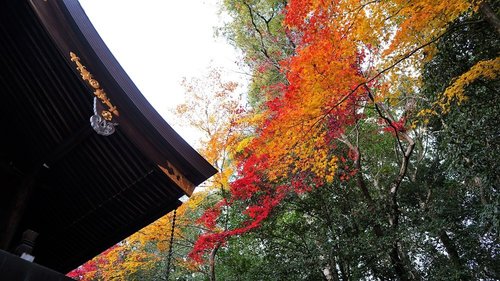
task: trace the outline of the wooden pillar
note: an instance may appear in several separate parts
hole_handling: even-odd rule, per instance
[[[13,190],[16,194],[11,209],[7,215],[6,226],[6,230],[0,238],[0,249],[9,251],[14,249],[16,245],[12,245],[12,243],[17,243],[17,241],[13,241],[14,235],[18,232],[20,223],[25,213],[31,197],[35,190],[40,174],[46,171],[50,171],[50,167],[72,151],[76,146],[84,141],[93,131],[90,125],[85,125],[61,143],[34,168],[32,173],[24,176],[23,177],[19,186]]]
[[[11,243],[14,236],[17,231],[22,218],[26,209],[27,205],[34,190],[39,173],[38,170],[32,174],[27,176],[22,180],[20,185],[18,186],[16,195],[11,209],[9,213],[6,225],[6,229],[0,241],[0,249],[7,250],[7,251],[12,247]]]

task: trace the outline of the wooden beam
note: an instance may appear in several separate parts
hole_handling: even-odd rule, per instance
[[[41,161],[41,165],[46,168],[49,168],[63,158],[69,153],[74,150],[74,148],[80,144],[84,141],[94,132],[92,129],[90,124],[84,124],[79,130],[72,133],[72,135],[67,138],[61,143],[48,155]]]

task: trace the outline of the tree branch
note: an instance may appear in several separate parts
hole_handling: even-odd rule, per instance
[[[281,69],[281,68],[277,62],[273,59],[272,59],[268,53],[264,43],[264,37],[262,33],[258,27],[254,19],[254,12],[251,7],[248,3],[244,1],[243,3],[247,8],[249,12],[250,16],[251,22],[257,33],[259,34],[260,40],[261,49],[260,50],[263,54],[273,65],[275,67],[279,70]]]
[[[488,0],[483,0],[479,6],[479,11],[483,17],[493,28],[496,32],[498,37],[499,35],[500,37],[500,20],[497,16],[495,12],[490,5]]]

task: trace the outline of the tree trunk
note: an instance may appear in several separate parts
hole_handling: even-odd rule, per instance
[[[399,255],[399,251],[397,245],[397,243],[394,243],[390,253],[391,262],[398,278],[398,280],[404,281],[408,281],[411,280],[402,260],[401,259]]]
[[[342,260],[339,260],[339,266],[341,277],[343,281],[347,281],[351,279],[350,278],[349,269],[347,267]],[[347,270],[345,269],[347,268]]]
[[[329,262],[323,270],[323,274],[324,274],[327,280],[336,281],[340,281],[338,273],[336,267],[337,263],[335,257],[333,256],[331,256],[329,260]]]
[[[497,16],[495,12],[487,0],[484,0],[479,6],[479,11],[485,20],[493,27],[496,32],[499,37],[500,35],[500,20]]]
[[[215,266],[215,261],[217,252],[220,247],[220,245],[222,244],[218,243],[211,252],[209,258],[209,262],[210,270],[209,268],[210,281],[216,281]]]
[[[452,263],[455,267],[457,269],[460,271],[460,280],[470,280],[470,276],[467,276],[467,270],[464,263],[462,261],[459,254],[454,242],[452,240],[446,232],[445,230],[440,230],[438,234],[439,239],[440,239],[443,244],[448,255]]]
[[[450,259],[455,266],[461,266],[460,258],[457,250],[454,244],[451,239],[448,235],[444,230],[440,230],[438,235],[446,250],[450,258]]]

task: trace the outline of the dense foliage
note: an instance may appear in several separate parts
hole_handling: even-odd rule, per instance
[[[181,216],[187,223],[180,227],[174,245],[175,269],[170,277],[180,280],[500,280],[500,164],[500,128],[497,121],[500,111],[499,79],[500,71],[500,22],[498,18],[499,1],[433,0],[398,1],[322,0],[225,0],[222,7],[233,19],[219,32],[244,53],[244,62],[252,77],[246,94],[247,106],[235,94],[236,84],[223,81],[220,72],[212,72],[205,83],[196,79],[186,82],[186,90],[194,102],[179,107],[179,113],[205,133],[205,155],[222,171],[203,194],[193,200]],[[140,279],[137,274],[165,271],[164,264],[156,261],[127,275],[130,280]],[[167,252],[143,246],[126,251],[144,255]],[[145,245],[160,245],[161,239],[151,238]],[[216,98],[204,95],[207,88]],[[159,274],[149,279],[160,280],[163,275]]]

